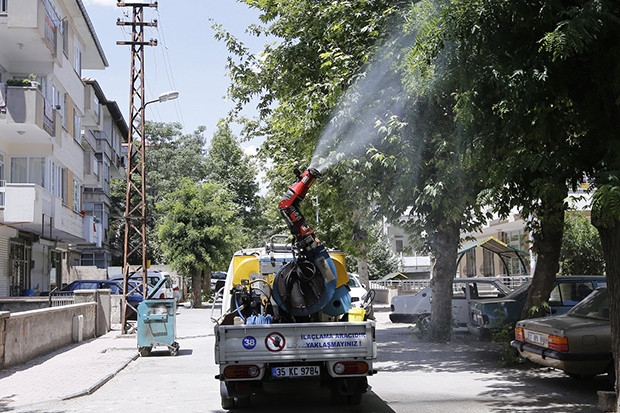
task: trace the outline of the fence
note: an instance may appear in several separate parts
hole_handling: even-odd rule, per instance
[[[56,307],[74,304],[75,302],[75,296],[73,292],[66,292],[52,291],[49,295],[49,307]]]
[[[397,290],[399,295],[414,294],[420,291],[429,285],[431,279],[412,280],[408,279],[406,280],[371,280],[370,283],[371,288],[379,291],[382,290]],[[495,277],[505,284],[509,288],[513,290],[530,280],[531,276],[508,276],[500,275]]]

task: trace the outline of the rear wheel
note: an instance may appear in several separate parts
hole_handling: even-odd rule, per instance
[[[170,346],[168,347],[171,356],[176,356],[178,355],[179,347],[180,347],[178,343],[176,342],[175,342]]]
[[[149,355],[152,349],[152,347],[148,346],[150,347],[139,347],[138,349],[140,356],[145,357]]]
[[[347,401],[348,405],[355,406],[356,406],[360,405],[362,396],[363,395],[359,393],[357,394],[347,396]]]

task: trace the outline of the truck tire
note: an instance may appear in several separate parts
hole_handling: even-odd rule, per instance
[[[356,394],[347,396],[347,401],[348,405],[352,406],[356,406],[360,405],[362,397],[362,394],[360,393]]]

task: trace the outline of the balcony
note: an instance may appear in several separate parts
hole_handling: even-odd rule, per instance
[[[86,233],[84,229],[87,219],[80,214],[75,212],[63,204],[61,199],[55,196],[36,184],[22,183],[7,183],[0,186],[0,199],[4,199],[2,223],[8,226],[36,234],[44,238],[56,240],[68,243],[84,243]]]
[[[50,143],[57,134],[56,129],[60,123],[60,114],[35,86],[9,86],[5,88],[5,84],[0,84],[0,107],[0,133],[6,141],[18,143]]]

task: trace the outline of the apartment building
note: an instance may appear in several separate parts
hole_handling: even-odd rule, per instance
[[[109,211],[109,183],[111,178],[122,173],[121,148],[122,138],[127,132],[127,126],[114,102],[108,101],[95,81],[82,79],[82,69],[104,70],[108,63],[85,8],[81,0],[0,0],[0,297],[38,294],[70,281],[72,267],[86,262],[93,265],[104,265],[110,253],[106,243],[107,222]]]

